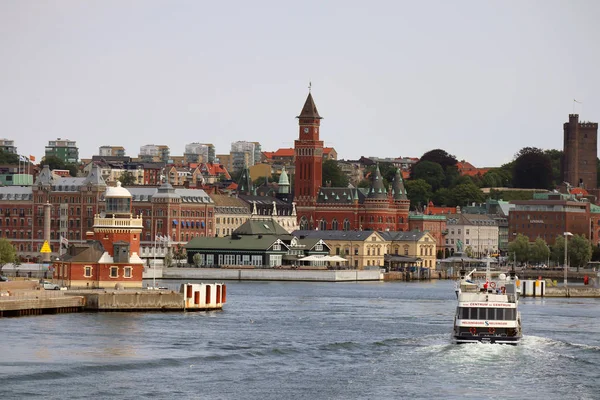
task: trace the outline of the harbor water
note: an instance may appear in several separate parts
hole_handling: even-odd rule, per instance
[[[495,398],[600,399],[600,299],[524,298],[520,303],[525,337],[520,346],[481,344],[453,345],[449,340],[456,304],[453,281],[419,283],[395,282],[348,283],[228,282],[228,303],[221,312],[193,313],[84,313],[0,319],[0,374],[3,398],[85,399],[89,398],[226,399],[480,399]],[[159,284],[177,288],[180,282],[164,281]]]

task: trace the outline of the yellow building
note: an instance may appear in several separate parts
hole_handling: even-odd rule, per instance
[[[381,233],[374,231],[322,231],[300,230],[292,233],[299,238],[320,238],[331,248],[331,255],[338,255],[345,258],[349,267],[356,269],[362,269],[375,266],[384,267],[384,257],[387,253],[389,248],[389,242],[385,240]]]
[[[249,169],[250,177],[252,181],[256,181],[259,177],[269,177],[269,179],[271,179],[272,173],[272,166],[268,164],[256,164],[248,168]]]
[[[251,212],[249,205],[241,199],[227,195],[215,194],[209,194],[214,203],[215,219],[215,233],[217,237],[222,237],[230,235],[234,230],[238,228],[250,218]]]
[[[436,242],[434,237],[428,232],[412,231],[406,232],[384,232],[381,234],[388,244],[387,252],[392,255],[416,258],[417,260],[414,265],[421,267],[435,269],[436,261]]]

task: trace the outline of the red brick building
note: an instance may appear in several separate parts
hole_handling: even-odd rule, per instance
[[[299,122],[299,135],[294,148],[295,158],[294,193],[300,230],[318,229],[323,230],[351,230],[408,231],[408,219],[409,205],[400,170],[398,170],[391,188],[384,187],[383,180],[378,167],[371,178],[371,187],[367,190],[322,186],[322,166],[324,150],[323,142],[320,138],[320,123],[322,118],[318,112],[311,93],[310,92],[298,118]]]
[[[509,241],[513,241],[517,234],[522,234],[528,237],[531,242],[540,237],[550,245],[554,243],[556,237],[561,236],[566,232],[578,235],[582,235],[592,240],[593,245],[599,245],[598,235],[594,235],[592,225],[598,214],[591,214],[592,205],[588,202],[578,201],[568,195],[555,193],[545,195],[541,194],[536,196],[533,200],[511,201],[514,207],[509,214]]]
[[[108,187],[95,164],[87,177],[62,177],[54,175],[47,166],[42,169],[33,186],[10,186],[0,187],[0,236],[9,239],[22,259],[29,261],[37,261],[43,241],[47,239],[53,251],[52,258],[59,256],[59,244],[61,236],[73,244],[84,243],[95,222],[95,216],[105,210],[105,193]],[[167,183],[158,188],[150,186],[136,186],[129,188],[132,198],[132,215],[142,215],[144,222],[140,237],[142,246],[140,256],[149,257],[156,236],[170,236],[172,246],[189,240],[195,236],[214,236],[214,204],[206,192],[200,189],[175,189]],[[49,209],[49,218],[45,228],[44,207]]]
[[[417,214],[409,216],[409,230],[411,231],[416,230],[422,232],[429,232],[436,242],[436,247],[437,251],[444,251],[446,247],[445,240],[445,236],[447,233],[447,219],[445,215],[435,215]]]
[[[140,238],[143,224],[141,216],[134,217],[132,213],[132,197],[128,190],[122,188],[119,181],[117,187],[108,187],[105,195],[106,211],[101,214],[95,215],[94,220],[93,232],[88,232],[86,243],[69,245],[67,253],[58,258],[53,264],[54,270],[54,279],[60,280],[63,285],[72,288],[115,288],[116,286],[137,288],[142,287],[143,260],[139,257],[140,247]]]

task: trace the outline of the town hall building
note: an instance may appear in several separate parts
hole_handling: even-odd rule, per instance
[[[400,170],[396,173],[392,186],[385,188],[379,166],[372,175],[370,188],[366,189],[343,187],[331,187],[323,184],[322,171],[324,144],[320,137],[320,125],[322,118],[318,112],[310,91],[299,116],[299,134],[294,146],[295,152],[294,198],[300,230],[346,230],[405,231],[409,229],[409,203]]]

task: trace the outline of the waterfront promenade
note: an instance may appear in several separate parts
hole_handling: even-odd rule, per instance
[[[190,280],[214,280],[265,281],[298,281],[321,282],[345,282],[368,281],[378,281],[383,280],[383,274],[379,269],[373,270],[312,270],[290,269],[250,269],[242,268],[238,269],[234,268],[168,268],[163,270],[161,275],[163,279]]]

